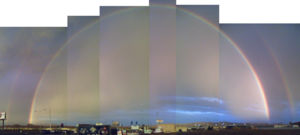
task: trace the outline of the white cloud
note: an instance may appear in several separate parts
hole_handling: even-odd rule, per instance
[[[205,101],[218,103],[221,104],[225,103],[223,101],[223,100],[220,99],[215,97],[201,97],[200,99]]]
[[[216,97],[195,97],[181,96],[176,96],[176,100],[192,101],[203,101],[213,103],[223,104],[225,102],[221,99]]]
[[[211,115],[222,116],[225,114],[216,112],[204,111],[196,111],[182,110],[169,110],[169,112],[177,113],[187,115]]]

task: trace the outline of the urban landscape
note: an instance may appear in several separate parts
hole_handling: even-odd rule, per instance
[[[163,124],[161,120],[157,120],[158,125],[139,125],[138,122],[133,123],[131,120],[131,126],[122,126],[120,122],[115,121],[110,125],[103,125],[102,123],[90,124],[78,124],[75,126],[66,126],[62,123],[59,125],[30,125],[32,124],[24,125],[8,125],[2,128],[0,133],[4,135],[19,135],[31,134],[35,135],[40,134],[69,135],[144,135],[148,134],[167,135],[177,134],[184,135],[224,135],[222,134],[231,135],[245,134],[250,135],[280,135],[285,134],[294,135],[298,135],[300,130],[299,126],[300,122],[285,124],[280,123],[276,124],[260,123],[240,123],[218,122],[203,122],[184,124]]]
[[[149,0],[149,6],[100,6],[100,16],[68,16],[68,22],[67,27],[0,27],[0,116],[1,124],[0,135],[38,135],[43,134],[64,135],[144,135],[148,134],[165,135],[300,135],[300,24],[253,24],[219,23],[219,5],[182,5],[176,4],[176,0]]]

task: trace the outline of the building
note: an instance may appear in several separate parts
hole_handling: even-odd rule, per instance
[[[299,128],[300,126],[300,122],[293,122],[295,123],[290,123],[291,127],[294,128]]]
[[[169,133],[176,132],[176,125],[174,124],[159,124],[158,123],[157,128],[163,129],[161,130],[165,133]]]
[[[112,128],[108,125],[100,125],[84,124],[78,124],[77,129],[77,133],[80,135],[90,134],[91,135],[96,135],[100,134],[107,135],[116,135],[117,133],[117,129],[113,128]]]

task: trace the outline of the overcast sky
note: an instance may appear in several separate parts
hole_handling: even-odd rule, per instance
[[[300,102],[299,84],[300,76],[300,45],[300,26],[291,24],[252,24],[218,24],[219,13],[218,6],[182,6],[174,7],[174,2],[170,3],[154,3],[149,7],[107,7],[101,8],[102,12],[101,17],[69,17],[69,28],[0,28],[0,111],[6,111],[8,116],[8,123],[48,123],[50,113],[53,124],[63,122],[69,124],[120,121],[125,124],[135,121],[154,124],[156,119],[163,119],[167,123],[184,123],[204,121],[263,122],[286,122],[299,120]],[[262,92],[253,73],[256,73],[262,85]]]

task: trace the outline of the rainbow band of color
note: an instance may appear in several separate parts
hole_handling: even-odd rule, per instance
[[[264,109],[264,114],[268,120],[270,116],[268,104],[264,89],[257,73],[252,65],[249,60],[238,45],[225,33],[217,26],[209,21],[203,17],[193,12],[183,8],[178,7],[171,5],[156,5],[154,6],[165,8],[175,9],[179,9],[188,15],[189,15],[210,26],[216,31],[220,33],[234,48],[239,54],[245,63],[248,67],[253,77],[254,78],[258,88],[261,96],[261,100],[263,101]],[[36,103],[36,99],[42,80],[44,76],[48,70],[49,66],[60,54],[66,47],[71,40],[85,30],[97,23],[99,22],[99,20],[97,20],[93,22],[84,27],[80,30],[71,36],[65,43],[55,54],[47,65],[36,87],[32,102],[29,116],[28,123],[32,124],[33,123],[34,109]],[[120,13],[134,9],[138,8],[136,7],[132,8],[128,8],[122,9],[115,11],[109,15],[103,16],[105,17],[100,18],[100,21],[103,19],[107,18]]]

